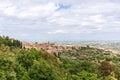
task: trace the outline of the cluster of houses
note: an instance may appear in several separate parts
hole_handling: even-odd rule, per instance
[[[35,48],[35,49],[39,50],[43,49],[47,51],[49,53],[57,53],[63,51],[73,50],[76,49],[80,48],[80,46],[66,45],[59,45],[52,43],[49,42],[45,43],[38,43],[36,42],[34,43],[22,42],[22,47],[26,48],[27,49]]]

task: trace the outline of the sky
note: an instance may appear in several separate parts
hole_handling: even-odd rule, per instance
[[[9,36],[13,38],[18,39],[22,41],[70,41],[89,40],[120,40],[120,0],[0,0],[0,35],[4,35]]]

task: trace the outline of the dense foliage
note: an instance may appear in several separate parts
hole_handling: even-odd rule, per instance
[[[3,44],[10,47],[11,48],[22,48],[22,43],[18,40],[13,39],[8,37],[9,36],[0,36],[0,45]]]
[[[64,51],[59,53],[51,54],[47,53],[45,50],[41,50],[37,51],[36,49],[29,49],[29,50],[17,48],[17,50],[14,48],[11,49],[12,46],[7,45],[2,43],[0,46],[0,80],[120,80],[120,55],[116,54],[114,56],[111,52],[102,50],[100,49],[92,48],[88,46],[86,47],[82,47],[78,49],[75,49],[71,51]]]
[[[81,47],[78,49],[77,49],[70,51],[64,51],[60,53],[54,55],[59,58],[59,59],[62,63],[61,66],[63,73],[67,73],[66,76],[67,76],[67,80],[72,80],[70,79],[75,80],[120,80],[120,54],[115,54],[109,51],[106,51],[101,49],[93,48],[88,46],[86,47]]]
[[[52,63],[52,60],[45,60],[44,55],[43,53],[46,51],[38,51],[34,49],[27,50],[23,49],[18,51],[17,54],[9,50],[11,49],[7,46],[2,45],[1,47],[0,45],[0,49],[4,49],[5,50],[0,50],[0,80],[59,80],[60,78],[60,76],[58,76],[58,72]]]

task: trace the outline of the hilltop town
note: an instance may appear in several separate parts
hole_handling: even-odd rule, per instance
[[[22,47],[28,49],[34,48],[38,50],[44,49],[45,50],[49,53],[56,53],[64,51],[67,51],[80,48],[80,46],[68,45],[59,45],[52,43],[49,42],[45,43],[40,43],[36,42],[34,43],[22,42]]]

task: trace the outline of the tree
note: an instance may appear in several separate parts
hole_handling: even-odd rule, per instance
[[[19,64],[20,62],[21,66],[26,67],[24,68],[28,70],[33,64],[34,60],[37,60],[42,57],[43,54],[42,51],[37,51],[36,49],[32,49],[28,50],[22,49],[16,56],[16,58]]]
[[[11,39],[7,36],[2,36],[4,37],[0,36],[0,45],[3,44],[6,46],[9,46],[11,48],[22,48],[22,44],[19,40]]]
[[[15,70],[14,70],[16,66],[15,65],[15,58],[14,54],[6,54],[2,53],[4,54],[0,54],[0,80],[16,80],[16,74]]]
[[[101,78],[97,78],[97,74],[87,72],[83,70],[84,71],[82,71],[76,75],[72,75],[72,79],[75,80],[101,80]]]
[[[101,65],[99,67],[99,71],[100,69],[101,74],[103,77],[111,75],[111,73],[115,72],[114,71],[114,67],[107,61],[105,61],[101,62]]]
[[[36,80],[60,80],[59,75],[58,77],[57,72],[53,66],[54,65],[49,64],[48,62],[41,58],[42,59],[37,60],[39,61],[35,60],[34,60],[33,64],[29,71],[29,75],[31,79]]]

